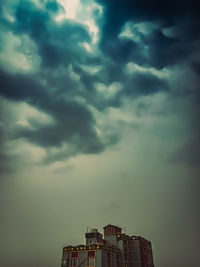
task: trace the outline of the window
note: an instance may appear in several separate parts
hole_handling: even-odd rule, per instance
[[[63,267],[69,267],[69,259],[63,259],[62,264]]]
[[[65,260],[62,261],[62,266],[66,266],[67,265],[67,261]]]
[[[95,266],[95,258],[87,258],[87,266]]]
[[[87,256],[87,266],[95,266],[95,258],[96,254],[95,256],[95,251],[88,251]]]
[[[73,266],[78,266],[78,252],[71,252],[71,261],[69,262],[71,262],[70,266],[75,267]]]
[[[72,252],[71,254],[71,258],[78,258],[78,252]]]
[[[75,259],[71,259],[71,266],[74,267],[72,266],[77,266],[78,264],[78,259],[74,258]]]

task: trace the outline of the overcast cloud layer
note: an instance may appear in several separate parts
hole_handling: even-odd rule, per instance
[[[54,0],[50,1],[38,0],[3,0],[0,6],[0,166],[1,225],[2,235],[0,266],[49,266],[59,266],[62,246],[81,243],[87,226],[102,227],[109,223],[127,227],[128,233],[144,236],[152,241],[154,249],[155,266],[164,267],[197,267],[200,263],[198,254],[199,202],[198,191],[200,171],[200,125],[199,121],[200,109],[200,9],[195,1],[160,1],[146,0],[142,1],[98,0]]]

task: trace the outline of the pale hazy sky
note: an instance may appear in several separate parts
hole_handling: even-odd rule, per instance
[[[84,236],[87,226],[101,228],[109,223],[118,225],[127,229],[127,234],[143,236],[152,242],[155,267],[200,267],[199,246],[199,223],[200,131],[199,117],[200,113],[200,55],[199,8],[194,1],[164,1],[74,0],[2,0],[0,8],[0,170],[0,267],[56,267],[60,266],[62,247],[66,245],[77,245],[84,242]]]

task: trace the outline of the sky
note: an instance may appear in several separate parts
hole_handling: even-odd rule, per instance
[[[195,0],[186,1],[174,0],[126,0],[1,0],[0,11],[0,234],[0,267],[60,267],[63,246],[83,244],[87,227],[96,227],[101,231],[102,227],[110,223],[121,227],[130,235],[141,235],[152,242],[155,267],[200,267],[199,245],[200,205],[199,195],[200,177],[200,89],[200,9]]]

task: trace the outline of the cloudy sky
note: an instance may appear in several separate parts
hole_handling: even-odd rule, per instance
[[[199,249],[199,214],[200,140],[200,87],[200,10],[193,0],[182,1],[178,0],[126,0],[1,0],[0,11],[0,185],[0,267],[56,267],[60,266],[62,247],[69,244],[76,245],[84,242],[84,234],[88,226],[101,228],[109,223],[116,224],[127,229],[125,233],[140,235],[152,241],[156,267],[200,267]]]

